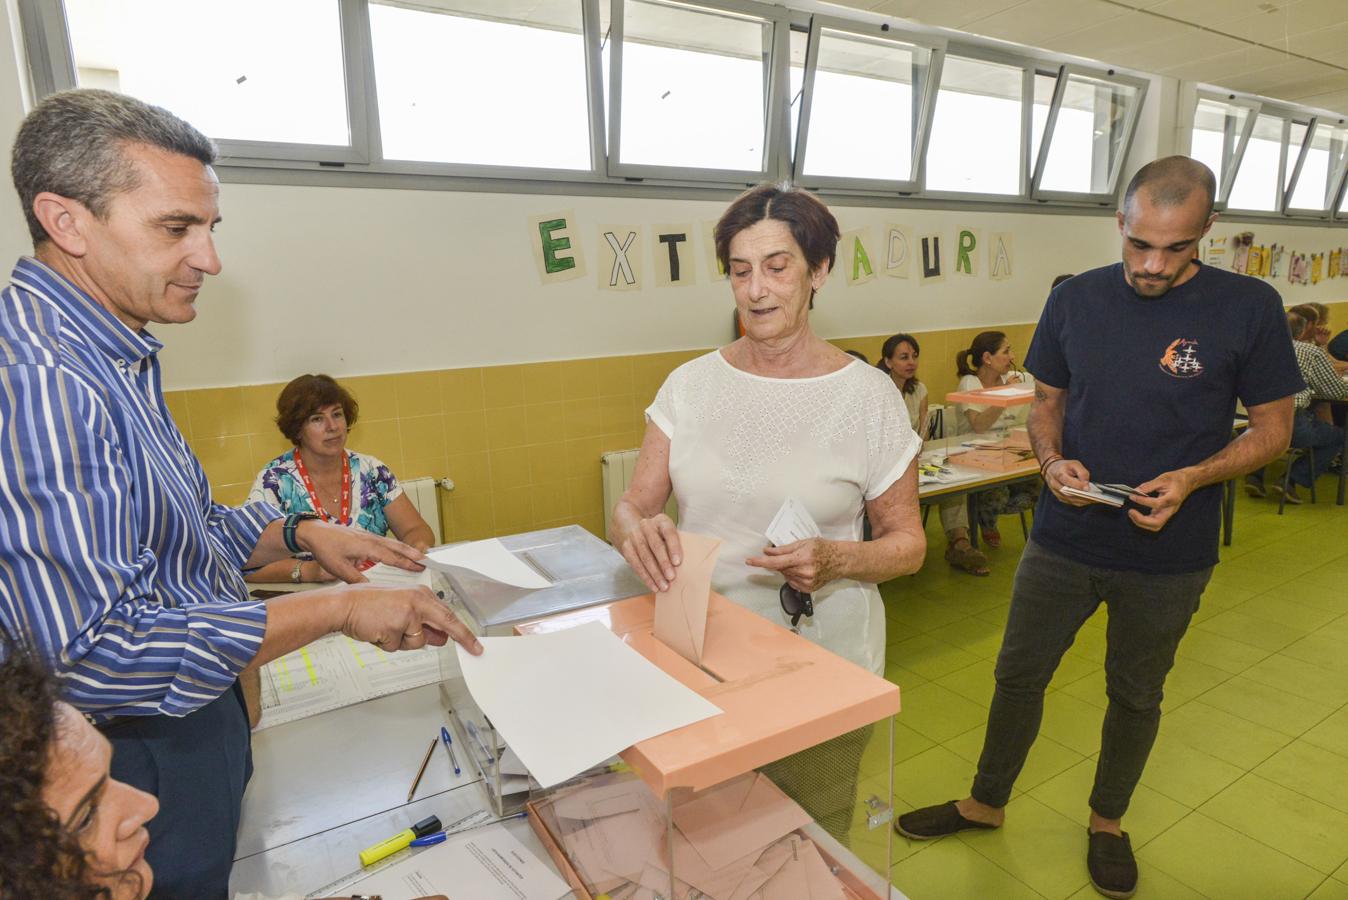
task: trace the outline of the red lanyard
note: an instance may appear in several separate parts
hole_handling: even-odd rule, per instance
[[[351,473],[349,457],[343,450],[343,466],[339,525],[351,525]],[[303,462],[298,446],[294,454],[297,469],[302,481],[308,492],[314,512],[325,519],[330,518],[325,510],[312,481]]]

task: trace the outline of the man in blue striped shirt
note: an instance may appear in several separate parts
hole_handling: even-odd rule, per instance
[[[226,894],[243,789],[251,769],[247,720],[237,683],[238,675],[336,630],[393,651],[454,639],[480,653],[478,642],[427,589],[345,585],[261,602],[249,600],[242,572],[297,551],[311,551],[328,572],[361,583],[357,565],[367,558],[414,570],[421,553],[404,544],[312,519],[287,518],[265,503],[232,509],[213,502],[204,472],[173,422],[162,396],[157,342],[145,326],[190,321],[204,277],[221,271],[211,232],[220,220],[214,146],[202,134],[166,111],[114,93],[79,89],[50,96],[31,111],[16,137],[11,168],[36,250],[18,262],[0,302],[0,624],[40,649],[62,677],[68,699],[102,728],[114,745],[113,777],[159,795],[162,813],[151,822],[148,856],[162,896],[221,897]]]

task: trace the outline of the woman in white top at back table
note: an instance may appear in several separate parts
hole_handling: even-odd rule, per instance
[[[917,377],[920,346],[912,335],[901,333],[892,336],[885,341],[877,367],[888,375],[904,400],[912,427],[923,438],[927,437],[929,426],[928,389]],[[970,540],[967,506],[964,494],[937,498],[941,522],[946,535],[947,545],[944,556],[947,562],[959,569],[978,576],[990,575],[990,567],[986,555],[973,547]]]
[[[1002,331],[984,331],[975,336],[970,347],[957,353],[958,391],[965,392],[1015,383],[1033,383],[1032,376],[1016,368],[1012,347]],[[1000,546],[1001,538],[997,523],[998,516],[1009,513],[1019,513],[1034,506],[1040,488],[1037,483],[1018,482],[1007,487],[998,487],[979,493],[976,505],[980,531],[985,542],[994,549]],[[1005,408],[970,404],[955,404],[955,435],[1001,432],[1024,425],[1031,405],[1025,404]]]

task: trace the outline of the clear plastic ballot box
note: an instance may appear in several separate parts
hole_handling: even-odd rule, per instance
[[[535,590],[519,589],[464,570],[436,572],[450,587],[445,596],[456,614],[479,636],[512,635],[516,624],[645,593],[647,589],[616,550],[583,528],[575,525],[502,537],[498,540],[518,559],[553,582],[551,587]],[[467,691],[452,645],[440,650],[441,700],[448,718],[459,764],[465,771],[481,775],[493,810],[499,817],[522,810],[529,795],[530,778]]]
[[[737,900],[764,896],[838,900],[877,900],[890,897],[893,720],[900,708],[899,687],[712,593],[701,665],[694,665],[654,637],[654,597],[649,594],[516,626],[517,634],[537,634],[599,620],[651,662],[722,709],[722,714],[638,743],[619,754],[621,759],[549,789],[530,792],[530,822],[572,888],[582,897],[624,900]]]

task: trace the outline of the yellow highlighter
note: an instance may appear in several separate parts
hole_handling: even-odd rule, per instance
[[[360,857],[362,866],[369,866],[388,856],[409,846],[414,839],[442,830],[441,822],[437,817],[431,816],[400,832],[392,837],[362,851]]]

